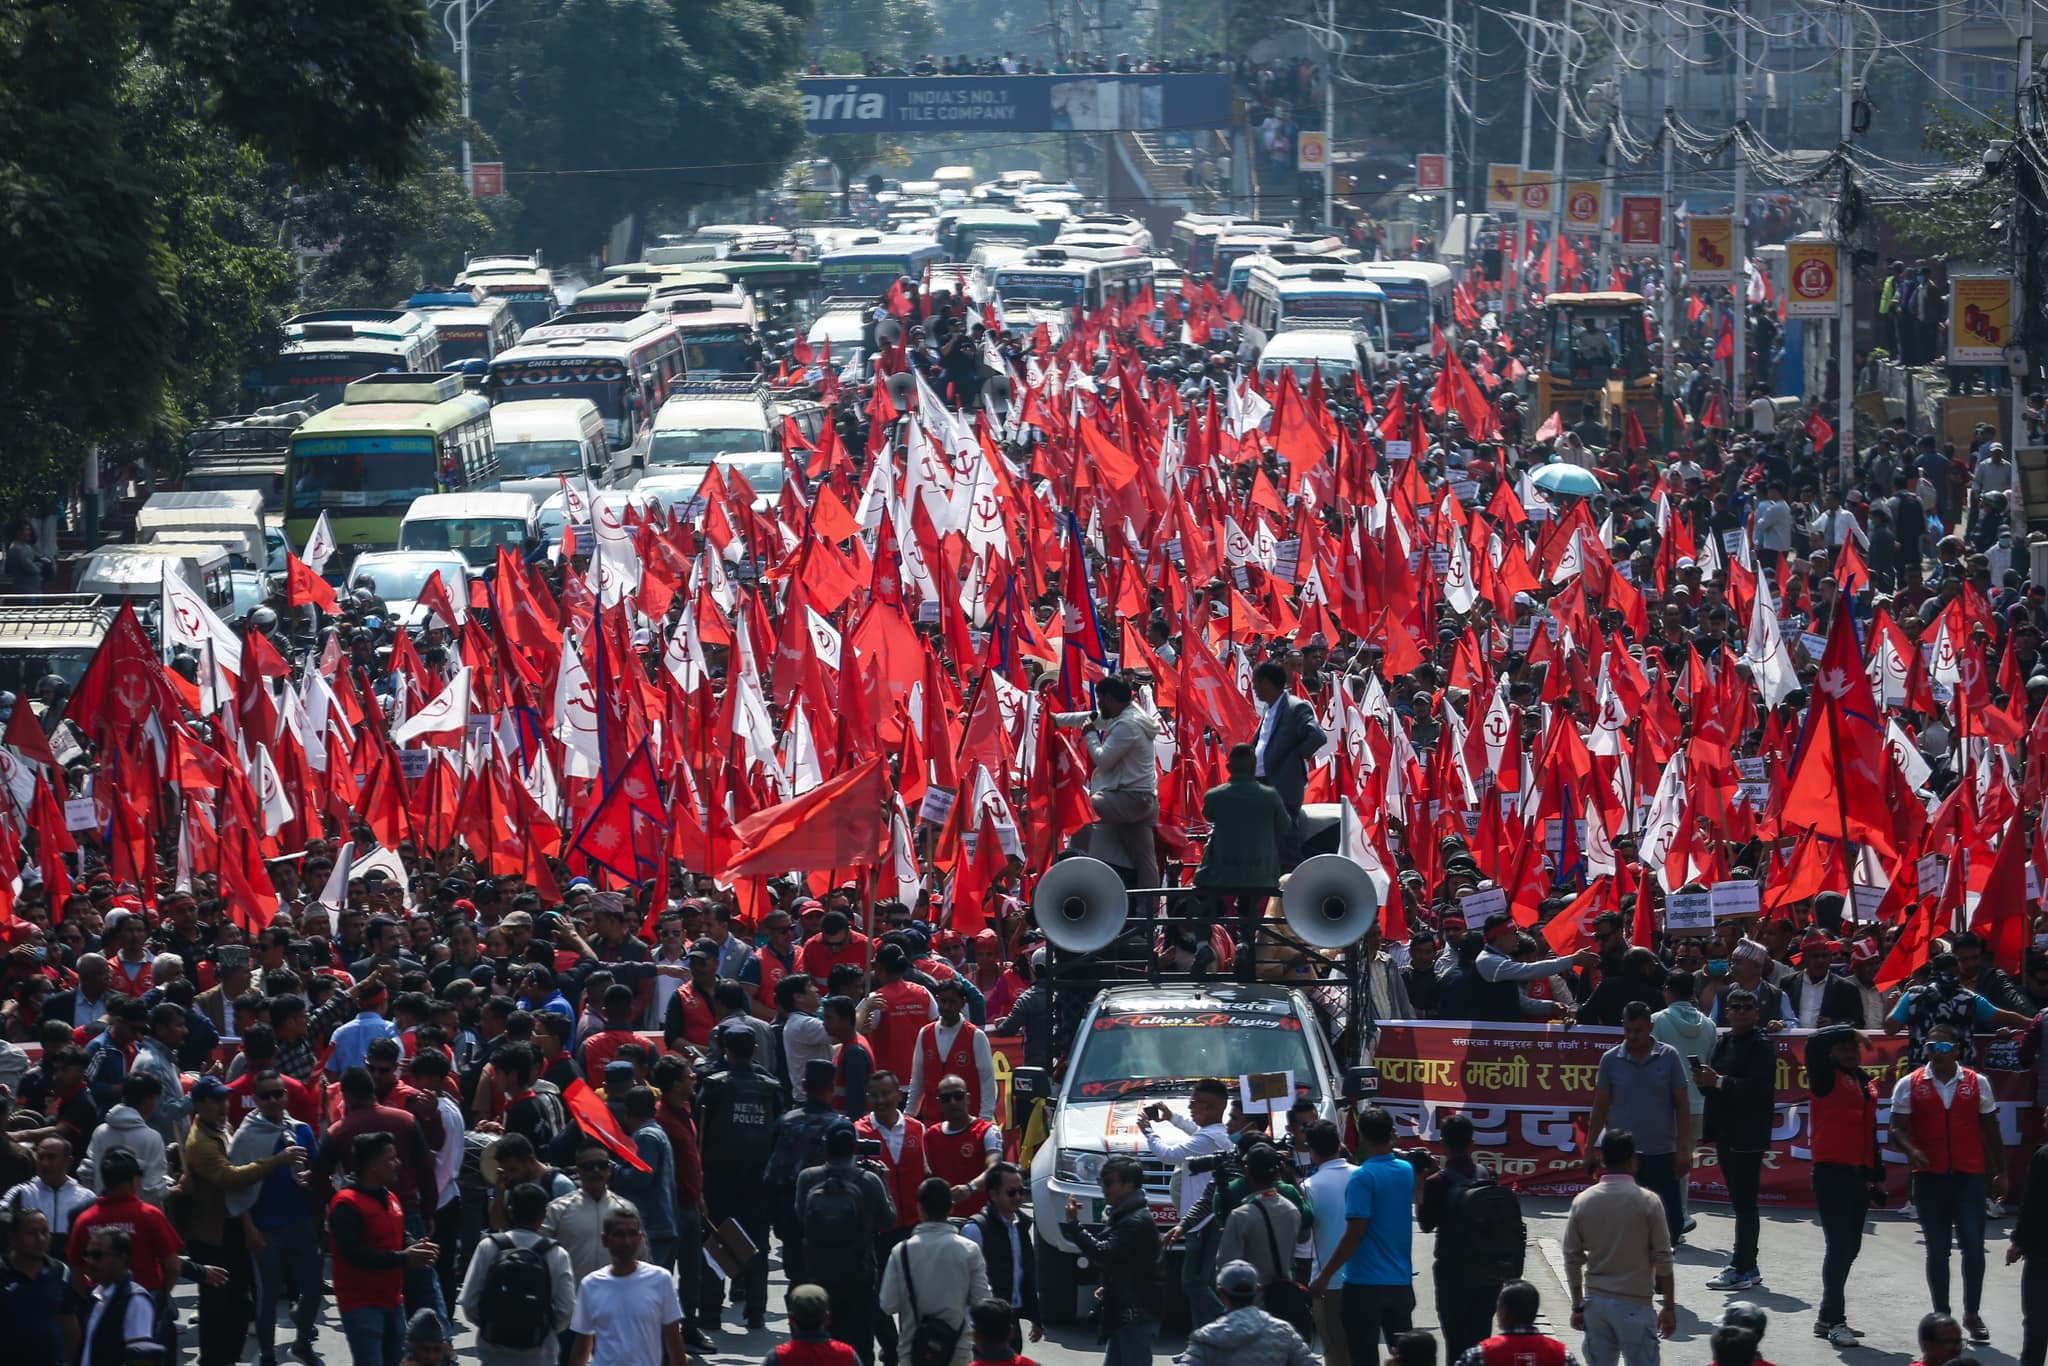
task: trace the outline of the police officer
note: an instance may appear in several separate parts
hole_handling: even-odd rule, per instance
[[[831,1103],[836,1081],[836,1067],[832,1059],[812,1058],[805,1065],[803,1103],[781,1115],[764,1177],[774,1196],[777,1233],[790,1286],[816,1280],[805,1267],[801,1224],[796,1214],[794,1199],[799,1175],[826,1160],[825,1135],[831,1124],[845,1118]]]
[[[743,1018],[722,1023],[718,1039],[727,1065],[704,1080],[698,1102],[705,1198],[709,1223],[716,1226],[733,1217],[758,1250],[732,1287],[735,1300],[744,1299],[745,1322],[750,1331],[763,1327],[767,1305],[769,1194],[761,1156],[773,1148],[779,1123],[780,1091],[778,1081],[756,1061],[757,1037]],[[699,1304],[700,1329],[717,1326],[722,1311],[723,1283],[706,1267]]]

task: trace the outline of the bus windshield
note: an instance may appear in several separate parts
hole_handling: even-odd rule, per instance
[[[1431,319],[1428,292],[1426,288],[1380,281],[1380,287],[1385,295],[1389,330],[1394,339],[1405,342],[1427,339],[1430,334]]]
[[[707,374],[753,374],[756,368],[751,346],[735,329],[698,333],[685,333],[682,338],[686,373],[692,376]]]
[[[527,441],[523,442],[499,442],[496,446],[501,478],[536,477],[559,471],[580,472],[580,444],[573,441]]]
[[[498,389],[498,401],[546,399],[587,399],[598,407],[611,447],[616,450],[627,444],[625,417],[628,391],[628,373],[623,361],[606,358],[552,359],[502,362],[493,367],[492,378]]]
[[[549,320],[557,310],[557,302],[552,289],[544,285],[511,284],[495,285],[486,279],[480,283],[487,294],[505,300],[522,330],[532,328]]]
[[[821,293],[827,296],[882,296],[910,271],[910,260],[905,257],[844,261],[826,261],[821,264]]]
[[[401,512],[415,499],[438,491],[434,438],[422,437],[351,437],[297,441],[291,449],[289,517],[312,518],[327,509],[395,509]]]
[[[497,549],[501,547],[517,552],[524,548],[528,526],[524,518],[453,518],[404,522],[398,540],[399,549],[418,551],[450,551],[461,554],[474,568],[482,569],[495,565]]]
[[[491,357],[488,328],[463,326],[436,329],[443,365],[462,360],[487,360]]]
[[[314,354],[288,355],[246,373],[244,388],[258,406],[313,398],[320,409],[340,402],[346,384],[371,374],[403,371],[406,367],[386,351],[358,354],[345,352],[323,352]]]
[[[1081,306],[1086,285],[1086,277],[1079,274],[1059,274],[1008,272],[997,272],[993,280],[993,287],[1007,304],[1031,301],[1057,304],[1069,308]]]
[[[648,458],[649,465],[708,465],[720,453],[768,450],[767,432],[761,429],[679,428],[654,431]]]

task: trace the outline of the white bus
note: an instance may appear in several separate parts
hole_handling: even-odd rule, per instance
[[[1375,350],[1383,354],[1388,350],[1389,327],[1387,298],[1380,285],[1359,275],[1361,267],[1318,263],[1283,263],[1255,256],[1247,278],[1244,311],[1245,324],[1270,337],[1294,323],[1345,321],[1362,329],[1373,339]]]
[[[1381,288],[1387,299],[1388,328],[1387,341],[1392,349],[1417,352],[1428,350],[1432,344],[1432,323],[1449,338],[1456,334],[1453,294],[1455,286],[1451,269],[1433,262],[1400,261],[1365,264],[1358,269]]]
[[[1058,244],[1032,248],[1016,260],[988,271],[989,288],[1011,308],[1025,301],[1069,310],[1078,307],[1093,313],[1110,302],[1129,303],[1152,284],[1152,262],[1146,255],[1129,253],[1131,249]]]
[[[819,293],[826,297],[857,297],[879,299],[900,279],[922,282],[928,265],[945,260],[945,250],[933,239],[924,237],[886,236],[869,243],[825,254],[820,261]]]
[[[588,399],[598,407],[611,449],[643,455],[653,416],[684,372],[684,349],[672,320],[664,315],[645,313],[637,315],[571,315],[528,331],[518,345],[493,360],[487,386],[493,403],[543,398]]]

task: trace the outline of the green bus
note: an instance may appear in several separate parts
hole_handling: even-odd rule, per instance
[[[461,376],[450,374],[389,374],[348,383],[341,403],[314,416],[291,434],[286,471],[286,531],[292,543],[301,546],[324,511],[338,547],[347,550],[389,549],[397,544],[400,521],[417,497],[478,487],[496,488],[497,464],[487,399],[464,390]]]

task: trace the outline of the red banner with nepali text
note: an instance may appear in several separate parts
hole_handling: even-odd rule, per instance
[[[1587,1184],[1582,1158],[1601,1054],[1621,1041],[1620,1029],[1487,1022],[1382,1021],[1372,1060],[1381,1073],[1377,1103],[1394,1115],[1400,1137],[1436,1143],[1442,1118],[1456,1111],[1474,1120],[1478,1161],[1505,1182],[1534,1195],[1571,1196]],[[1786,1208],[1812,1206],[1806,1103],[1805,1031],[1786,1031],[1773,1037],[1778,1052],[1776,1117],[1763,1172],[1761,1204]],[[2018,1067],[2014,1046],[1980,1037],[1975,1066],[1990,1082],[2008,1155],[2008,1180],[2018,1179],[2038,1132],[2035,1073]],[[1906,1198],[1907,1171],[1903,1154],[1888,1144],[1892,1087],[1909,1072],[1906,1037],[1864,1034],[1863,1064],[1879,1082],[1878,1135],[1894,1207]],[[1691,1195],[1711,1201],[1727,1199],[1713,1147],[1699,1144],[1691,1175]]]

